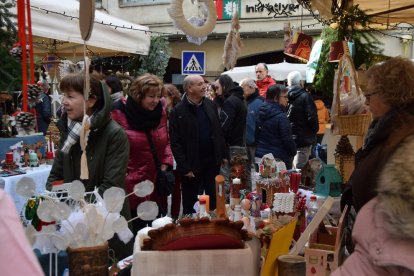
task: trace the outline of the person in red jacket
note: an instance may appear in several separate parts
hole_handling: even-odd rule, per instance
[[[158,159],[161,164],[161,170],[166,170],[173,167],[173,160],[167,126],[167,116],[165,99],[160,97],[165,89],[163,83],[157,76],[149,74],[145,74],[134,80],[129,91],[127,99],[123,98],[115,103],[112,113],[112,118],[123,127],[127,135],[129,142],[129,159],[127,167],[126,184],[127,193],[131,193],[135,185],[145,180],[150,180],[156,185],[157,171],[156,166],[147,136],[147,131],[150,135],[157,153]],[[134,195],[130,196],[129,199],[132,217],[136,216],[136,208],[142,201],[151,200],[157,202],[160,208],[161,214],[166,214],[167,209],[165,205],[166,199],[158,195],[156,186],[154,191],[147,198],[140,198]],[[134,231],[137,231],[148,223],[138,219],[133,222]]]
[[[256,76],[257,80],[256,81],[256,85],[259,91],[259,95],[265,98],[266,98],[266,94],[268,87],[274,84],[276,84],[275,80],[270,76],[268,74],[268,68],[266,64],[264,63],[258,63],[255,68]]]

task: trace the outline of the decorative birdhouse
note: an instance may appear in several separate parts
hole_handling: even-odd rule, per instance
[[[328,196],[336,197],[341,195],[341,190],[342,180],[341,176],[337,170],[334,165],[324,165],[317,175],[316,178],[316,184],[315,193],[319,195],[327,197]]]
[[[274,194],[277,193],[281,192],[281,180],[277,177],[269,178],[265,178],[259,177],[256,181],[256,192],[261,196],[263,204],[264,203],[268,203],[266,204],[272,205],[273,199]]]

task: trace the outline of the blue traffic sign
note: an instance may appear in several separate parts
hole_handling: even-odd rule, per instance
[[[203,51],[182,51],[182,74],[185,75],[193,74],[204,75],[205,73],[205,52]]]

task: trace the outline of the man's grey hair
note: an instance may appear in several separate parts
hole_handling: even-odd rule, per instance
[[[256,84],[255,80],[254,80],[250,78],[244,78],[246,79],[242,79],[240,82],[240,86],[245,85],[249,86],[251,88],[255,88],[257,87]]]
[[[259,65],[262,65],[266,71],[268,71],[268,67],[266,63],[259,63],[255,66],[255,70]]]
[[[300,72],[296,71],[293,71],[288,74],[287,79],[288,86],[300,86],[301,84],[302,76]]]
[[[193,75],[189,75],[185,77],[182,83],[183,89],[186,93],[188,88],[193,82]]]

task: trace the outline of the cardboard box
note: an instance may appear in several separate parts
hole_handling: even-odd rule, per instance
[[[313,276],[323,276],[328,275],[340,265],[342,264],[344,251],[343,238],[343,229],[346,224],[345,222],[349,208],[346,206],[341,216],[337,227],[327,227],[328,233],[320,233],[318,228],[314,233],[311,234],[309,242],[305,248],[306,275]]]

